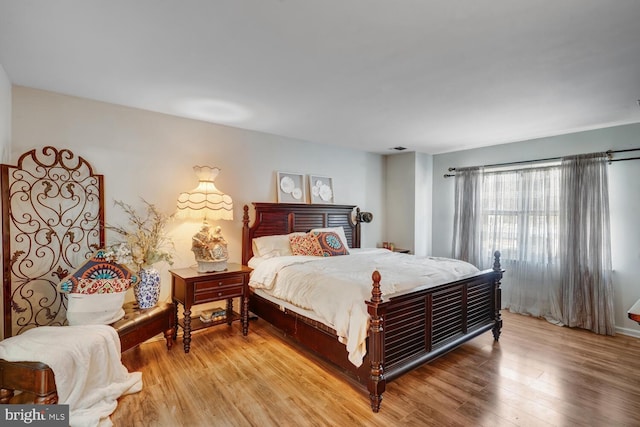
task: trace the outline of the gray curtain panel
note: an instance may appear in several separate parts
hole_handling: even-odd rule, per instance
[[[588,329],[600,334],[615,335],[611,257],[610,230],[607,163],[608,159],[605,153],[590,154],[563,158],[561,168],[561,185],[560,262],[562,274],[559,293],[557,295],[556,313],[565,325]]]
[[[454,258],[466,261],[481,269],[488,268],[492,262],[491,254],[486,258],[482,251],[482,217],[483,175],[482,168],[460,168],[456,170],[455,183],[455,204],[453,246]]]

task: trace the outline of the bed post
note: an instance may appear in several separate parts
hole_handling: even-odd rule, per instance
[[[366,301],[370,318],[368,355],[371,369],[368,384],[368,389],[370,393],[370,402],[373,412],[379,412],[382,399],[382,395],[386,387],[386,380],[384,374],[384,359],[383,361],[384,350],[383,309],[379,306],[382,301],[382,293],[380,287],[381,274],[375,270],[372,275],[372,296],[370,301]]]
[[[358,248],[360,247],[361,243],[361,229],[360,212],[360,208],[358,207],[356,208],[355,225],[353,234],[352,245],[351,247]]]
[[[498,341],[501,333],[502,321],[500,312],[501,308],[501,290],[500,285],[503,271],[501,267],[500,260],[501,253],[498,251],[494,251],[494,258],[493,271],[496,272],[494,283],[495,296],[494,301],[495,301],[494,314],[494,326],[492,331],[495,341]]]
[[[244,205],[243,212],[243,218],[242,241],[242,264],[246,266],[250,258],[249,253],[249,249],[251,249],[251,243],[249,237],[249,205]]]

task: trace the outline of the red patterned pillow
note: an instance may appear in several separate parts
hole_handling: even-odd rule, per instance
[[[323,251],[314,235],[308,234],[303,235],[290,235],[289,238],[292,253],[295,255],[323,256]]]
[[[309,233],[314,236],[318,243],[322,251],[322,256],[332,256],[347,255],[349,254],[348,250],[337,233],[333,232],[320,232],[317,231]]]
[[[125,292],[133,283],[134,285],[138,278],[126,267],[115,262],[107,260],[104,249],[100,249],[94,253],[92,257],[86,261],[72,273],[62,280],[57,286],[58,291],[62,293],[93,294]]]

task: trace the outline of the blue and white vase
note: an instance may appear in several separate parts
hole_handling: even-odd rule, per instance
[[[160,292],[160,274],[157,269],[151,267],[143,268],[139,271],[138,276],[139,281],[134,287],[134,294],[139,308],[145,309],[154,307],[158,303]]]

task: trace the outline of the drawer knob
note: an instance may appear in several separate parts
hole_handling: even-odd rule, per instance
[[[222,296],[222,294],[224,293],[220,292],[219,291],[218,296]]]
[[[220,281],[218,284],[218,286],[222,286],[223,282]]]

